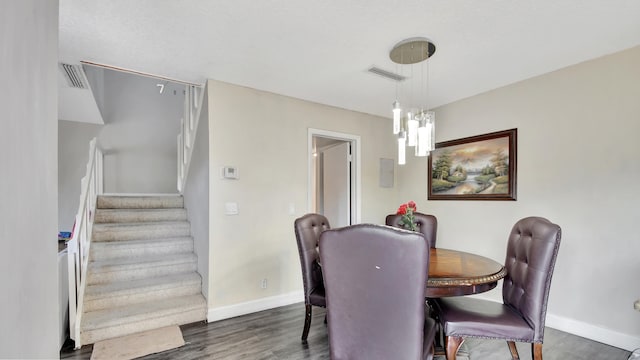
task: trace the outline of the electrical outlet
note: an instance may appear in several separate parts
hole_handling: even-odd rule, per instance
[[[266,289],[267,287],[267,279],[265,278],[266,279],[262,279],[261,283],[261,287],[262,289]]]

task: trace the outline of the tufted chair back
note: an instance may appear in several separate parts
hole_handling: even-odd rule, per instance
[[[295,220],[294,225],[295,232],[299,253],[302,271],[304,290],[305,303],[310,303],[309,298],[313,291],[319,287],[323,287],[322,274],[321,269],[317,263],[319,256],[318,250],[320,234],[324,231],[330,229],[329,221],[325,216],[318,214],[307,214]]]
[[[561,238],[561,228],[542,217],[528,217],[520,220],[514,225],[509,236],[505,264],[507,275],[504,279],[502,292],[504,304],[511,307],[519,312],[534,330],[534,337],[533,342],[542,342],[545,322],[547,304],[552,276]]]
[[[436,248],[437,219],[435,216],[416,212],[414,214],[418,228],[418,231],[424,235],[428,242],[431,248]],[[397,214],[391,214],[386,216],[385,223],[386,225],[399,228],[403,228],[400,222],[402,216]]]
[[[318,249],[320,234],[324,231],[330,229],[329,222],[325,216],[318,214],[311,213],[303,216],[295,220],[294,224],[294,228],[299,254],[301,266],[304,292],[305,312],[305,322],[302,335],[302,340],[306,341],[311,323],[312,313],[312,305],[322,307],[326,307],[325,292],[322,276],[322,271],[318,263],[319,255]]]
[[[435,322],[425,315],[425,285],[427,281],[429,258],[428,244],[422,234],[380,225],[360,224],[327,231],[321,234],[320,251],[327,295],[327,306],[330,352],[332,360],[432,359]]]

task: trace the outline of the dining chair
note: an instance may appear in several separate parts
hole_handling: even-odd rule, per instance
[[[414,214],[418,231],[422,233],[428,241],[431,248],[436,248],[437,219],[435,216],[416,212]],[[385,220],[385,224],[389,226],[400,228],[404,228],[401,223],[402,215],[396,214],[391,214],[386,216]]]
[[[428,243],[422,234],[380,225],[361,224],[322,232],[320,238],[320,254],[327,298],[327,317],[331,360],[432,359],[436,322],[425,314],[425,292],[428,273],[429,253]]]
[[[414,215],[416,224],[419,232],[422,233],[428,242],[431,248],[436,248],[437,223],[437,219],[435,216],[417,212],[415,212]],[[386,216],[385,221],[386,225],[403,229],[405,229],[401,222],[402,220],[402,215],[396,214],[391,214]],[[429,308],[429,315],[436,319],[438,326],[440,324],[437,318],[437,314],[433,313],[431,304],[432,300],[427,297],[426,301]],[[438,334],[437,338],[438,346],[442,346],[441,342],[442,334],[442,330],[438,328]]]
[[[305,312],[305,321],[301,340],[306,342],[310,328],[312,313],[312,306],[326,307],[325,292],[322,275],[322,271],[318,263],[319,256],[318,249],[318,245],[320,234],[324,231],[330,229],[330,225],[328,219],[324,216],[320,214],[310,213],[296,219],[294,223],[294,227],[301,265],[304,292]]]
[[[520,220],[514,225],[508,239],[505,264],[507,274],[504,280],[502,290],[503,303],[463,297],[435,299],[434,308],[444,328],[447,360],[454,360],[457,352],[465,337],[500,339],[506,340],[513,359],[520,359],[514,342],[524,342],[531,343],[532,359],[541,360],[547,304],[552,276],[561,239],[561,227],[541,217],[528,217]]]

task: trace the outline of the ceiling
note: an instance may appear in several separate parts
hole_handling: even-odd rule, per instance
[[[587,60],[640,45],[640,0],[334,0],[312,1],[288,0],[182,0],[112,0],[106,1],[60,0],[59,56],[61,61],[73,63],[88,61],[200,84],[213,79],[347,109],[388,117],[396,92],[396,82],[366,72],[372,65],[393,72],[403,72],[389,58],[389,51],[399,41],[413,37],[427,37],[436,44],[436,53],[428,60],[429,88],[428,107],[435,107]]]

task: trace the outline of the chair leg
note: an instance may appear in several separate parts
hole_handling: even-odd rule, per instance
[[[542,360],[542,348],[543,344],[541,343],[532,343],[532,358],[535,360]]]
[[[446,360],[456,360],[456,355],[458,351],[458,350],[464,341],[464,338],[460,337],[451,336],[447,336],[446,339],[446,345],[445,343],[446,349]]]
[[[302,335],[301,339],[302,341],[306,341],[307,339],[310,327],[312,315],[312,305],[306,303],[305,308],[305,321]]]
[[[436,324],[435,347],[438,348],[443,348],[444,338],[444,330],[438,315],[433,309],[432,300],[427,297],[426,302],[428,311],[428,315],[435,320]]]
[[[516,345],[514,341],[507,341],[508,346],[512,357],[512,359],[518,360],[519,359],[519,353],[518,353]]]

